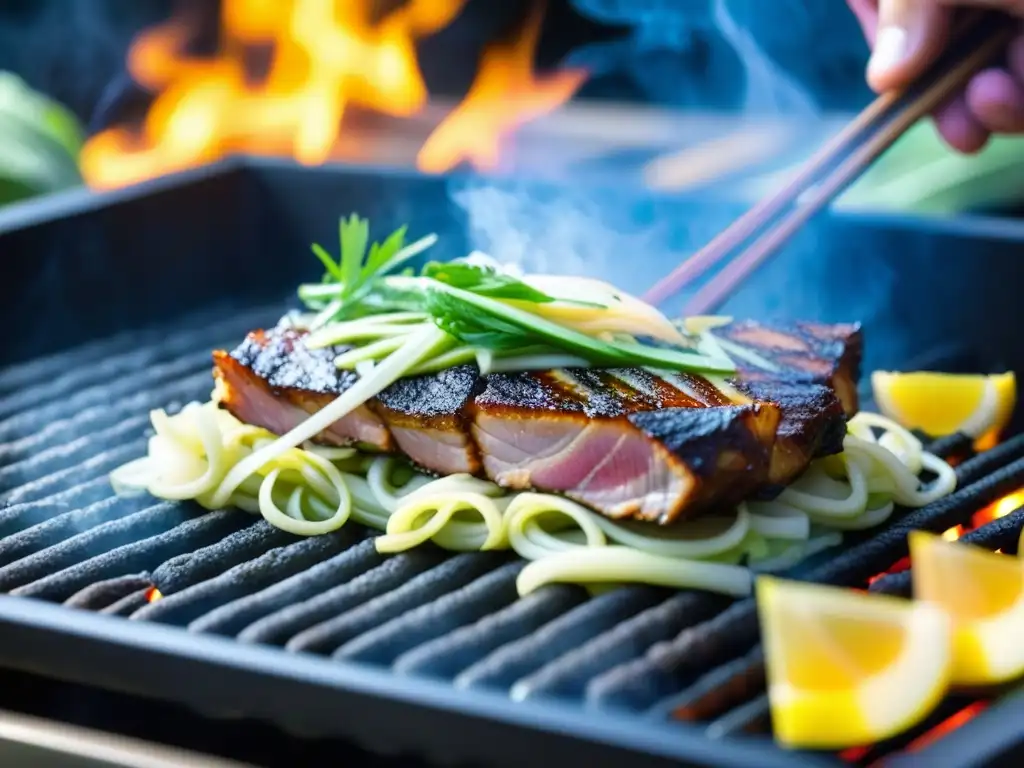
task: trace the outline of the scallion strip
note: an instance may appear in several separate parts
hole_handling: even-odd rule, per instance
[[[624,366],[649,365],[679,370],[731,373],[736,370],[729,362],[713,359],[697,353],[619,342],[602,341],[502,302],[432,280],[421,278],[387,278],[387,282],[399,288],[413,287],[412,280],[428,292],[443,293],[480,313],[492,316],[506,324],[516,325],[530,335],[542,339],[554,347],[575,353],[597,365]]]
[[[460,346],[431,358],[425,360],[410,371],[410,375],[419,375],[439,372],[455,366],[475,362],[476,358],[476,349],[466,346]]]
[[[523,355],[508,357],[497,357],[492,360],[488,370],[493,373],[543,370],[550,370],[560,368],[591,368],[590,362],[583,358],[557,353],[549,354]]]
[[[337,368],[342,369],[353,369],[359,363],[367,361],[376,361],[395,351],[405,343],[407,336],[403,335],[395,335],[348,351],[336,357],[334,361]]]

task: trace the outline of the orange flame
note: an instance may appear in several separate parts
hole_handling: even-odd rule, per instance
[[[147,589],[145,594],[145,598],[146,602],[151,603],[155,602],[163,598],[162,594],[158,588],[154,586]]]
[[[1004,517],[1024,505],[1024,488],[1005,496],[993,503],[983,508],[973,515],[969,525],[959,525],[944,532],[943,537],[949,541],[955,541],[968,532],[995,520]]]
[[[586,73],[580,70],[563,70],[544,77],[534,76],[532,65],[544,11],[544,3],[536,5],[527,20],[519,37],[510,43],[492,45],[485,51],[478,73],[465,100],[442,122],[422,147],[417,158],[417,167],[427,172],[442,173],[465,161],[480,171],[492,171],[498,169],[502,140],[524,123],[551,112],[573,96],[586,79]]]
[[[416,58],[416,43],[450,24],[461,11],[467,0],[408,0],[384,16],[374,13],[378,0],[222,0],[220,45],[214,57],[197,57],[185,52],[192,27],[187,18],[177,18],[138,36],[128,55],[128,71],[139,84],[158,94],[139,131],[119,126],[92,136],[81,154],[84,179],[94,188],[110,188],[206,163],[233,153],[291,156],[303,164],[322,164],[337,149],[345,111],[352,107],[400,118],[422,111],[429,97]],[[542,14],[533,13],[519,40],[487,51],[481,71],[464,107],[457,109],[428,142],[421,165],[425,170],[442,170],[465,158],[479,167],[494,167],[500,138],[529,119],[548,112],[571,97],[583,79],[582,73],[560,73],[545,79],[534,79],[532,61]],[[253,79],[251,62],[261,53],[270,57],[265,78]],[[453,154],[451,142],[465,143],[465,131],[470,130],[475,141]]]

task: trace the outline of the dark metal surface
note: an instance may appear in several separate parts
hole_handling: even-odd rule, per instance
[[[300,734],[342,737],[381,753],[412,753],[436,761],[510,765],[566,762],[762,766],[831,764],[830,757],[782,752],[764,737],[767,722],[754,602],[635,586],[589,599],[577,588],[554,585],[518,601],[513,583],[521,564],[508,554],[474,553],[447,557],[430,548],[383,559],[356,525],[314,540],[293,537],[241,512],[203,513],[193,505],[114,497],[106,477],[112,468],[144,451],[148,409],[207,398],[211,387],[209,350],[275,318],[298,279],[315,276],[315,263],[304,254],[311,239],[329,240],[336,214],[355,208],[383,227],[408,222],[413,233],[438,230],[444,239],[442,256],[463,252],[479,223],[450,201],[438,179],[293,169],[273,162],[250,169],[240,162],[99,197],[70,196],[0,213],[0,248],[14,282],[0,281],[0,303],[11,328],[18,317],[38,318],[5,347],[11,362],[0,373],[0,580],[0,621],[0,665],[52,677],[190,705],[214,715],[266,718]],[[896,519],[885,531],[851,536],[843,551],[825,553],[792,575],[835,584],[858,585],[905,556],[907,529],[940,530],[967,520],[982,506],[1024,485],[1024,437],[959,463],[960,489],[951,497]],[[1011,515],[992,536],[1002,542],[1024,522]],[[880,238],[873,228],[848,222],[829,225]],[[625,270],[604,261],[594,270],[613,280]],[[979,232],[975,240],[1001,252],[1006,243]],[[624,207],[635,217],[650,205],[672,204],[633,202]],[[622,213],[608,210],[602,226],[614,227]],[[652,272],[668,259],[651,250]],[[533,191],[534,203],[553,190]],[[164,597],[149,603],[154,586]]]
[[[12,712],[0,711],[0,764],[14,766],[31,766],[35,768],[164,768],[187,765],[193,768],[247,768],[242,763],[221,760],[192,752],[169,748],[49,720],[27,716]]]

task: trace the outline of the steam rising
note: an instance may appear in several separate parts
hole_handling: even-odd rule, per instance
[[[452,200],[465,213],[470,246],[530,271],[589,275],[613,282],[631,293],[640,294],[733,221],[740,211],[740,206],[701,199],[652,198],[640,189],[586,190],[585,194],[546,192],[522,183],[461,181],[451,191]],[[898,306],[898,285],[887,243],[867,233],[853,244],[848,224],[837,237],[833,223],[806,226],[785,251],[767,263],[728,302],[724,310],[742,317],[804,319],[828,321],[862,321],[866,326],[891,323],[889,307]],[[816,99],[795,77],[778,66],[736,11],[736,0],[708,0],[708,4],[681,5],[672,20],[658,19],[665,24],[683,21],[695,26],[713,24],[741,60],[746,79],[741,111],[749,115],[785,114],[805,123],[820,112]],[[768,12],[776,26],[784,16],[788,31],[799,30],[805,37],[788,36],[785,47],[824,52],[833,40],[819,8],[813,4],[770,0],[770,12],[754,0],[745,7],[752,14]],[[661,307],[669,313],[681,311],[684,296]],[[848,290],[864,283],[864,274],[871,274],[870,290]],[[848,13],[845,7],[831,10],[830,19],[842,26],[835,13]],[[873,339],[871,343],[897,345],[899,341]],[[835,45],[838,54],[845,55],[843,45]]]
[[[714,0],[712,17],[717,29],[730,44],[743,63],[746,74],[745,96],[742,108],[743,112],[751,114],[768,114],[783,113],[796,116],[815,115],[818,111],[816,104],[806,89],[799,85],[791,75],[773,63],[750,32],[738,23],[728,8],[727,0]],[[790,3],[785,9],[804,13]]]

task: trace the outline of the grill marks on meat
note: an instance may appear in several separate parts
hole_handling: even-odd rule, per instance
[[[757,352],[780,369],[772,372],[742,366],[735,379],[715,383],[693,374],[669,374],[662,378],[639,369],[558,371],[480,376],[473,366],[461,366],[436,374],[403,379],[316,438],[336,445],[355,441],[380,451],[401,451],[422,468],[443,474],[463,472],[486,475],[504,487],[560,492],[611,517],[630,517],[666,523],[716,504],[727,504],[794,479],[813,457],[841,451],[846,416],[855,412],[860,343],[858,327],[802,324],[786,330],[738,322],[714,331]],[[353,373],[335,370],[333,359],[340,350],[309,350],[303,346],[301,332],[282,329],[253,332],[234,353],[214,352],[218,401],[240,419],[281,434],[348,388],[356,380]]]
[[[774,405],[728,405],[715,390],[715,403],[707,403],[638,369],[619,371],[576,370],[533,374],[497,374],[486,377],[486,388],[474,400],[473,438],[480,448],[486,474],[503,487],[523,489],[534,487],[563,493],[614,518],[633,517],[649,520],[670,519],[713,500],[722,500],[724,486],[732,480],[738,493],[748,492],[764,481],[768,462],[767,449],[780,415]]]
[[[714,333],[752,350],[779,368],[778,372],[767,372],[757,369],[741,360],[737,362],[741,377],[746,380],[771,381],[793,384],[815,383],[825,385],[835,393],[847,416],[853,416],[858,410],[857,386],[863,343],[859,324],[840,324],[832,325],[804,322],[783,326],[767,326],[750,321],[740,321],[715,329]]]

